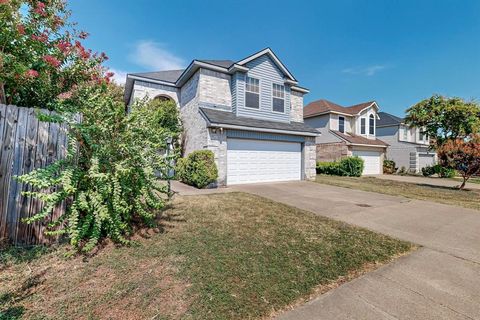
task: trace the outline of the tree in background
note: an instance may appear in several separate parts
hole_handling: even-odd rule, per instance
[[[478,174],[480,174],[480,135],[477,134],[466,139],[450,139],[440,146],[437,151],[441,163],[445,166],[453,168],[459,172],[463,179],[463,181],[459,188],[463,189],[466,183],[471,176]]]
[[[70,12],[64,0],[0,0],[0,103],[32,107],[39,107],[54,110],[58,100],[70,96],[77,87],[93,81],[98,84],[102,82],[108,82],[113,73],[109,73],[101,64],[108,58],[104,53],[94,53],[82,45],[82,41],[89,35],[85,32],[76,30],[75,24],[69,21]]]
[[[420,102],[408,109],[405,120],[407,124],[415,127],[422,128],[423,132],[433,139],[434,147],[439,147],[445,142],[451,139],[461,139],[480,132],[480,106],[474,102],[467,102],[460,98],[449,98],[438,95],[435,95]]]

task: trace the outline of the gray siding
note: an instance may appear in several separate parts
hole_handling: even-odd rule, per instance
[[[318,129],[325,128],[329,128],[329,122],[330,118],[329,114],[325,114],[327,115],[318,116],[304,119],[304,123],[310,126],[311,127]]]
[[[290,87],[285,84],[285,113],[277,113],[272,111],[272,84],[275,83],[284,85],[284,77],[282,73],[268,55],[264,55],[246,64],[246,65],[250,70],[246,73],[249,76],[260,80],[260,108],[258,109],[246,108],[244,99],[245,93],[245,74],[241,75],[237,79],[237,98],[236,96],[237,106],[236,111],[238,116],[242,116],[276,121],[289,122],[290,120]]]
[[[249,131],[235,130],[227,130],[227,138],[240,138],[247,139],[266,140],[281,141],[294,142],[305,142],[305,137],[300,136],[288,135],[269,133]]]

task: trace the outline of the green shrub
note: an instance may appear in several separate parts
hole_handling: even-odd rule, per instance
[[[358,177],[362,174],[364,166],[364,160],[356,156],[351,157],[347,157],[338,162],[318,162],[316,167],[317,171],[317,174],[322,174],[342,176],[353,176]]]
[[[438,164],[434,166],[435,173],[438,174],[439,177],[444,178],[451,178],[455,177],[456,173],[454,169],[446,167],[444,167],[439,164]]]
[[[177,161],[176,172],[177,179],[185,183],[200,188],[204,188],[218,179],[218,173],[214,158],[213,152],[209,150],[199,150],[191,153],[185,158],[182,158]]]
[[[139,102],[132,105],[130,113],[126,114],[123,99],[107,86],[79,89],[72,98],[65,100],[65,108],[69,107],[81,111],[83,120],[79,123],[73,121],[68,112],[61,114],[62,120],[69,125],[68,137],[69,141],[67,156],[44,168],[35,170],[17,178],[22,182],[35,188],[23,194],[42,200],[44,205],[38,213],[24,220],[27,224],[40,221],[48,223],[47,235],[65,234],[69,239],[71,245],[83,251],[91,251],[102,237],[106,237],[123,244],[129,244],[134,224],[139,222],[152,223],[157,213],[165,204],[166,187],[157,185],[155,171],[163,172],[170,169],[170,159],[158,152],[166,147],[166,138],[172,137],[174,127],[164,129],[159,122],[162,117],[160,108],[150,108],[148,104]],[[59,217],[52,219],[52,214],[56,206],[64,201],[68,203],[67,211]],[[53,121],[57,118],[50,117],[47,121]]]
[[[428,177],[429,177],[436,173],[435,170],[435,166],[426,166],[421,169],[423,176]]]
[[[394,161],[392,160],[384,160],[383,165],[383,173],[386,174],[391,174],[395,173],[396,169],[396,165]]]
[[[340,165],[343,170],[347,173],[347,176],[352,176],[359,177],[362,175],[364,167],[364,160],[357,156],[351,156],[353,157],[348,157],[344,158],[340,161]]]
[[[317,174],[335,175],[340,176],[346,176],[347,174],[341,167],[339,162],[318,162],[316,168]]]

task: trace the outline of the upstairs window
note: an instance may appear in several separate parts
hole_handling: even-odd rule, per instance
[[[254,78],[248,77],[246,77],[245,94],[245,106],[249,108],[259,109],[260,89],[259,80]]]
[[[403,139],[404,141],[408,141],[408,129],[405,125],[403,128]]]
[[[279,112],[284,113],[285,111],[285,90],[283,85],[276,84],[274,83],[272,87],[272,110],[275,112]]]
[[[372,113],[369,117],[369,135],[374,135],[375,133],[375,121],[374,116]]]
[[[426,141],[426,136],[422,131],[422,129],[419,129],[419,141]]]
[[[366,118],[361,118],[360,121],[360,133],[363,135],[367,134],[366,133]]]
[[[341,116],[339,118],[339,123],[338,130],[343,133],[345,133],[345,118]]]

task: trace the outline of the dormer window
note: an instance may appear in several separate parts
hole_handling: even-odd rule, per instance
[[[363,135],[367,134],[366,133],[366,118],[361,118],[360,121],[360,133]]]
[[[403,128],[403,139],[404,141],[408,141],[408,129],[405,125]]]
[[[345,118],[342,116],[340,116],[339,119],[339,124],[338,128],[339,132],[345,133]]]
[[[375,133],[375,121],[374,116],[372,113],[369,117],[369,135],[374,135]]]
[[[272,110],[275,112],[285,113],[285,90],[283,85],[275,84],[275,82],[272,86]]]
[[[259,80],[254,78],[248,77],[246,77],[245,92],[245,106],[249,108],[259,109],[260,89]]]

